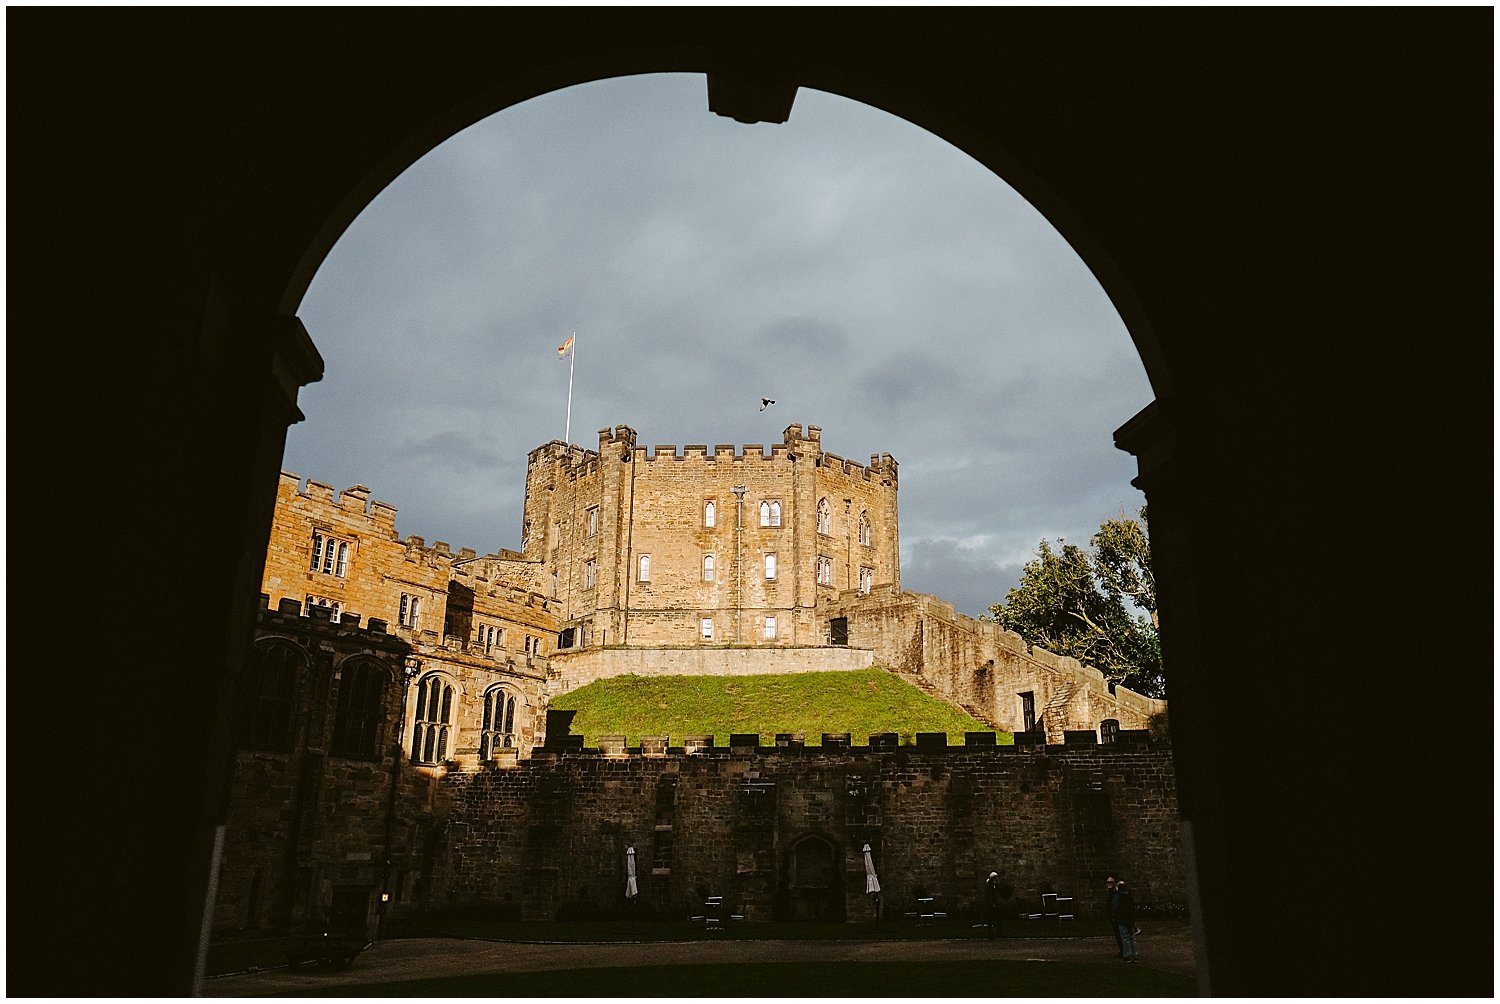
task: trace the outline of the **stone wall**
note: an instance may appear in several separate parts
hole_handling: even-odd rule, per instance
[[[873,654],[866,650],[826,647],[790,648],[690,647],[646,649],[591,649],[558,653],[549,662],[548,697],[565,693],[596,680],[625,675],[650,676],[735,676],[868,669],[873,663]]]
[[[555,646],[558,621],[547,599],[534,589],[538,571],[512,551],[480,556],[471,548],[452,549],[442,540],[429,545],[419,536],[397,537],[394,506],[370,499],[370,489],[356,485],[336,494],[329,485],[310,479],[303,488],[297,474],[281,473],[261,591],[270,596],[273,609],[284,599],[317,603],[345,613],[384,620],[394,633],[415,644],[468,646],[494,658],[548,654]],[[313,563],[314,547],[344,547],[332,562]],[[495,642],[480,645],[478,629],[495,628]],[[417,601],[416,617],[410,616],[412,598]]]
[[[673,919],[700,912],[704,895],[718,895],[749,920],[873,918],[873,905],[865,894],[862,846],[870,843],[883,890],[883,908],[888,918],[914,908],[918,895],[936,896],[938,908],[963,917],[978,912],[985,875],[995,869],[1029,901],[1045,888],[1075,895],[1082,913],[1099,914],[1105,875],[1119,870],[1132,880],[1137,902],[1144,909],[1178,907],[1185,902],[1174,778],[1169,746],[1128,731],[1112,746],[811,749],[746,747],[664,755],[543,754],[515,769],[450,774],[442,783],[449,810],[433,856],[427,908],[478,907],[530,919],[623,914],[626,848],[635,847],[640,898],[634,909]]]
[[[851,589],[820,601],[817,613],[821,625],[837,617],[847,620],[849,646],[872,650],[876,664],[918,679],[939,695],[998,728],[1013,732],[1025,731],[1023,695],[1030,695],[1037,729],[1051,742],[1060,742],[1068,730],[1098,730],[1102,721],[1114,719],[1123,730],[1157,727],[1167,702],[1148,698],[1118,686],[1112,692],[1101,671],[1039,648],[1028,647],[1020,636],[993,623],[959,615],[951,604],[933,596],[880,585],[865,596]]]
[[[284,597],[278,610],[262,609],[245,677],[237,682],[237,751],[214,923],[220,931],[295,930],[330,920],[336,908],[355,913],[339,920],[372,931],[378,918],[378,891],[389,892],[398,904],[420,888],[421,856],[435,812],[437,782],[450,766],[476,768],[481,760],[511,763],[545,741],[546,658],[489,654],[390,634],[384,621],[348,613],[336,623],[326,607],[299,610],[296,600]],[[376,716],[361,751],[340,750],[336,737],[343,688],[351,684],[350,666],[375,666]],[[418,692],[434,684],[447,696],[445,718],[429,704],[424,717],[431,723],[440,716],[446,742],[418,750]],[[283,652],[288,676],[264,673],[267,652]],[[501,697],[513,709],[505,730],[492,717]]]

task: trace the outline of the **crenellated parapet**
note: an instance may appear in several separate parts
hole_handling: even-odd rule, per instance
[[[370,534],[396,539],[395,520],[397,508],[385,502],[371,498],[371,488],[357,484],[336,493],[331,485],[309,478],[304,482],[300,475],[284,470],[279,473],[278,502],[290,505],[300,503],[313,510],[323,506],[343,519],[352,519],[356,525],[363,524]]]
[[[911,742],[902,742],[898,733],[869,734],[861,744],[849,733],[820,733],[810,743],[806,733],[777,733],[768,743],[762,735],[730,733],[728,745],[717,745],[716,735],[690,734],[673,739],[668,736],[637,736],[634,745],[626,735],[598,737],[598,746],[584,747],[584,736],[550,735],[545,746],[536,748],[533,756],[632,757],[768,756],[843,757],[851,753],[994,754],[1002,756],[1044,755],[1050,750],[1098,749],[1102,754],[1126,754],[1171,748],[1168,736],[1153,736],[1149,730],[1120,730],[1103,737],[1095,730],[1069,730],[1053,743],[1035,735],[973,731],[955,735],[943,732],[917,732]]]

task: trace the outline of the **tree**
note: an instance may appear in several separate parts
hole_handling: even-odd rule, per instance
[[[1020,585],[1007,593],[1004,602],[990,607],[991,616],[1005,628],[1015,631],[1031,644],[1073,658],[1102,671],[1107,679],[1151,697],[1165,697],[1165,677],[1161,661],[1155,583],[1151,565],[1146,507],[1142,507],[1137,518],[1122,515],[1105,521],[1090,541],[1090,552],[1060,539],[1055,543],[1040,541],[1036,558],[1025,565]]]

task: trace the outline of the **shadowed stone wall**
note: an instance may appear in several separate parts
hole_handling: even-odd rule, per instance
[[[746,747],[662,756],[542,753],[513,769],[450,774],[441,782],[447,820],[437,838],[425,908],[483,905],[530,919],[617,916],[628,908],[624,897],[626,849],[635,846],[640,899],[631,909],[671,918],[700,913],[704,895],[718,895],[749,920],[797,919],[868,920],[875,915],[864,889],[863,844],[870,843],[881,881],[885,916],[899,916],[927,893],[949,914],[970,915],[980,908],[983,878],[995,869],[1028,900],[1044,887],[1075,895],[1082,913],[1100,913],[1104,877],[1115,869],[1132,879],[1138,905],[1164,908],[1185,902],[1171,747],[1142,733],[1126,733],[1113,745],[831,749]],[[831,852],[832,874],[799,875]]]

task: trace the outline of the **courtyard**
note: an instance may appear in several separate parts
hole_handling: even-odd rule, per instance
[[[508,995],[561,996],[627,991],[635,996],[1036,996],[1195,996],[1195,966],[1188,922],[1162,919],[1141,922],[1141,964],[1128,965],[1115,958],[1113,941],[1107,936],[1062,937],[1016,936],[990,941],[980,931],[954,926],[950,936],[897,941],[861,925],[849,925],[848,939],[784,940],[720,939],[711,932],[687,941],[548,942],[546,925],[537,925],[536,940],[419,937],[384,940],[369,946],[346,970],[280,966],[206,979],[202,994],[213,997],[283,996],[474,996],[504,992]]]

